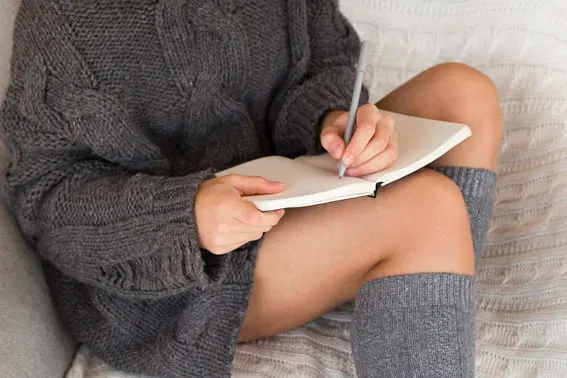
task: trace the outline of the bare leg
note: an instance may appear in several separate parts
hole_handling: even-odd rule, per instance
[[[382,276],[434,271],[474,273],[466,254],[472,254],[468,224],[463,217],[463,199],[449,182],[439,175],[422,172],[383,189],[377,199],[360,199],[311,208],[288,211],[280,226],[267,235],[259,254],[255,278],[255,286],[241,336],[242,340],[261,338],[295,327],[354,297],[365,281]],[[433,167],[454,166],[495,169],[502,130],[502,124],[496,88],[485,75],[463,64],[443,64],[425,71],[392,92],[377,104],[380,108],[397,112],[431,118],[466,123],[473,131],[472,137],[434,163]],[[433,205],[433,201],[439,201],[441,208]],[[485,228],[472,225],[474,230]]]
[[[480,251],[490,215],[491,195],[501,135],[501,119],[496,90],[487,77],[472,68],[458,64],[445,64],[433,68],[419,75],[385,97],[377,106],[391,111],[425,117],[467,123],[473,130],[472,137],[434,163],[432,167],[442,173],[425,170],[385,188],[375,200],[365,198],[288,212],[282,223],[268,234],[259,253],[254,289],[241,333],[241,340],[252,340],[272,335],[298,326],[357,296],[353,324],[353,351],[359,376],[429,376],[433,377],[474,376],[474,269],[473,248]]]
[[[441,120],[464,123],[472,129],[472,136],[463,143],[440,158],[433,166],[458,166],[476,168],[496,169],[500,143],[502,136],[502,122],[497,90],[491,81],[482,73],[466,65],[454,63],[449,63],[436,66],[418,75],[386,96],[376,104],[379,108],[405,114]]]
[[[502,121],[496,88],[485,75],[474,69],[462,64],[449,63],[436,66],[418,75],[388,95],[376,105],[380,108],[406,114],[436,119],[465,123],[472,128],[472,137],[449,152],[432,164],[437,170],[453,180],[462,192],[469,213],[475,258],[480,258],[492,213],[493,195],[496,183],[495,172],[502,133]]]
[[[297,327],[319,316],[340,304],[352,299],[366,281],[379,277],[426,272],[450,272],[473,275],[474,263],[466,208],[457,187],[444,176],[430,170],[426,170],[383,189],[377,199],[363,198],[304,209],[289,210],[282,222],[267,235],[259,252],[255,277],[255,284],[241,334],[242,341],[262,338]]]

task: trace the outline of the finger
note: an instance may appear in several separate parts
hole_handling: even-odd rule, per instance
[[[378,110],[374,105],[365,105],[360,107],[357,114],[357,123],[355,131],[348,145],[345,150],[342,160],[345,165],[350,166],[364,150],[374,136],[376,132],[377,125],[380,119],[381,115]]]
[[[230,175],[221,178],[235,189],[242,195],[254,195],[273,194],[281,192],[285,190],[285,185],[282,183],[270,181],[262,177],[256,176]]]
[[[343,153],[345,147],[343,137],[343,131],[344,127],[342,128],[338,125],[330,125],[323,128],[320,138],[321,140],[321,144],[326,151],[336,160],[340,159]]]
[[[395,123],[394,118],[389,115],[383,115],[379,120],[376,133],[365,149],[362,153],[351,166],[353,168],[357,167],[371,160],[373,157],[382,152],[387,148],[394,133],[394,127]]]
[[[233,243],[229,245],[226,245],[220,246],[211,251],[210,252],[216,255],[220,255],[227,254],[233,251],[234,251],[246,243],[244,242],[239,242],[237,243]]]
[[[236,245],[240,246],[248,242],[261,239],[265,232],[258,231],[256,232],[243,232],[237,233],[221,234],[216,238],[215,243],[218,248],[223,248],[232,247]]]
[[[349,168],[346,173],[350,176],[359,176],[374,173],[389,167],[394,163],[397,158],[397,143],[390,143],[386,150],[378,154],[374,157],[365,163],[355,168]]]
[[[250,225],[243,222],[233,217],[234,222],[227,225],[223,227],[222,232],[231,233],[240,233],[269,232],[275,226],[271,225]]]
[[[240,220],[246,225],[258,227],[268,226],[272,227],[278,224],[283,216],[284,212],[283,210],[279,210],[275,211],[265,212],[260,212],[260,216],[253,216],[247,219]]]
[[[366,147],[365,149],[353,163],[352,162],[351,168],[355,168],[360,166],[364,164],[372,159],[377,155],[383,152],[387,148],[387,144],[384,143],[382,139],[380,139],[375,136]]]
[[[224,239],[219,238],[220,243],[215,246],[210,252],[217,255],[226,254],[231,252],[239,248],[245,244],[251,241],[255,240],[259,240],[265,233],[239,233],[237,234],[233,234],[228,237]]]
[[[244,200],[237,202],[232,210],[231,216],[246,225],[253,226],[272,226],[276,225],[284,214],[283,210],[272,211],[268,212],[263,212],[257,209],[251,202]]]
[[[375,138],[379,140],[383,141],[384,150],[388,146],[393,135],[394,135],[395,121],[393,117],[389,115],[383,115],[380,119],[379,124],[378,122],[377,130]]]

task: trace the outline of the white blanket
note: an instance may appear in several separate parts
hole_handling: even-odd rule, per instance
[[[478,272],[477,377],[567,377],[567,0],[343,0],[342,7],[364,38],[371,41],[373,53],[367,80],[374,101],[425,68],[443,61],[463,61],[491,76],[499,88],[505,125],[494,216],[483,257]],[[349,377],[354,375],[349,339],[350,310],[346,307],[293,332],[239,347],[234,365],[234,377]],[[124,378],[129,376],[111,370],[81,351],[68,378]]]

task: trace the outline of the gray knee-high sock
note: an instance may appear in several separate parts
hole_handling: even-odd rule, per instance
[[[440,167],[435,169],[453,180],[458,186],[462,193],[468,210],[472,237],[475,257],[476,262],[479,258],[483,250],[486,235],[492,214],[493,202],[493,195],[496,184],[496,177],[495,173],[489,170],[464,167]]]
[[[359,378],[382,377],[409,378],[465,378],[474,377],[475,342],[474,305],[474,295],[475,277],[453,274],[438,274],[432,273],[389,277],[366,282],[356,299],[352,328],[352,346],[357,375]]]

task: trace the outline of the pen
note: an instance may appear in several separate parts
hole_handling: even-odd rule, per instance
[[[348,119],[344,137],[345,147],[347,146],[350,141],[352,134],[361,94],[365,69],[366,68],[367,52],[367,42],[363,41],[361,44],[361,48],[357,68],[357,74]],[[346,166],[341,159],[339,166],[339,178],[343,177],[346,170]]]

